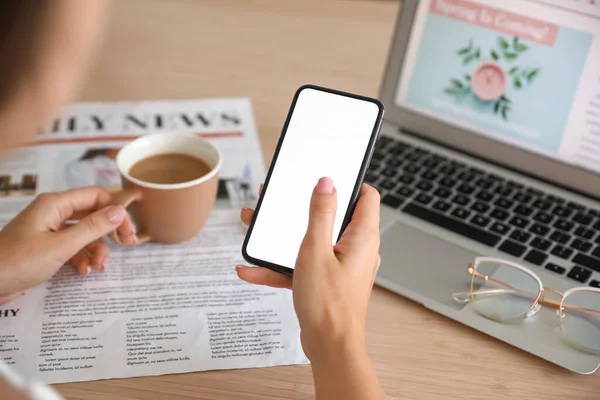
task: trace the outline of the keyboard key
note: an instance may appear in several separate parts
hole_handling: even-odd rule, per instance
[[[537,235],[544,236],[551,230],[548,227],[535,222],[529,229],[529,231]]]
[[[571,236],[562,232],[558,231],[554,231],[550,236],[549,238],[553,241],[564,244],[570,241],[571,237]]]
[[[499,248],[499,250],[512,255],[516,257],[520,257],[525,252],[527,248],[525,248],[527,247],[509,240],[506,240]]]
[[[448,177],[452,175],[456,172],[457,169],[448,164],[444,165],[438,170],[441,172],[441,173]]]
[[[397,145],[388,150],[388,152],[395,155],[399,155],[406,151],[408,148],[404,146],[400,145]]]
[[[451,191],[443,187],[440,187],[433,193],[437,196],[444,199],[449,197],[452,193]]]
[[[589,284],[591,287],[600,288],[600,281],[596,280],[592,280]]]
[[[539,199],[532,203],[532,206],[537,208],[543,211],[547,211],[551,208],[552,204],[551,202],[545,200]]]
[[[574,225],[573,223],[565,220],[560,219],[556,221],[553,226],[556,228],[566,232],[570,232],[573,229]]]
[[[403,212],[454,232],[458,234],[487,245],[493,247],[500,241],[500,237],[479,228],[473,226],[422,207],[414,203],[409,203],[403,210]]]
[[[513,200],[524,204],[529,203],[532,199],[533,197],[529,194],[521,192],[518,192],[513,196]]]
[[[580,266],[576,266],[571,269],[571,271],[567,274],[567,278],[568,277],[579,282],[584,283],[591,277],[592,273],[592,272],[584,268],[578,267]]]
[[[542,222],[540,223],[550,224],[554,219],[555,218],[551,215],[547,213],[543,212],[538,212],[533,218],[537,221]]]
[[[568,202],[567,205],[569,207],[576,210],[581,211],[585,210],[586,208],[585,206],[575,202],[570,201],[572,202]]]
[[[394,168],[386,168],[380,173],[383,175],[387,177],[395,177],[397,173],[397,170]]]
[[[543,194],[545,193],[540,190],[529,187],[529,188],[526,189],[527,192],[534,195],[539,197],[545,195]]]
[[[575,231],[574,234],[583,238],[590,240],[594,237],[596,231],[582,227],[578,227]]]
[[[420,159],[422,155],[419,153],[414,152],[410,153],[405,156],[407,160],[412,161],[414,162],[419,160]]]
[[[524,216],[530,216],[534,210],[531,208],[520,204],[515,207],[513,211],[515,213]]]
[[[415,193],[415,190],[407,186],[400,186],[396,191],[397,194],[406,198],[410,197],[411,196]]]
[[[374,171],[378,170],[383,164],[382,162],[375,160],[372,159],[369,165],[369,170]]]
[[[457,181],[454,179],[450,177],[445,177],[439,181],[439,184],[446,187],[451,188],[456,185]]]
[[[556,256],[565,259],[569,259],[573,253],[573,250],[567,248],[560,245],[556,245],[552,250],[551,253]]]
[[[596,217],[600,217],[600,210],[596,209],[592,209],[588,210],[588,213],[593,216]]]
[[[388,190],[391,190],[395,188],[396,184],[394,181],[390,180],[385,180],[380,183],[381,188]]]
[[[422,191],[427,192],[431,190],[434,186],[431,182],[426,180],[421,180],[416,186],[416,188]]]
[[[495,196],[491,193],[484,190],[482,190],[475,196],[479,199],[483,201],[491,201],[494,197]]]
[[[451,200],[455,203],[464,206],[468,205],[471,201],[469,197],[461,194],[458,194]]]
[[[584,266],[598,272],[600,272],[600,259],[595,258],[590,256],[579,253],[573,258],[573,262],[580,265]]]
[[[541,266],[547,260],[548,256],[547,254],[540,252],[536,250],[533,249],[529,251],[529,252],[525,257],[524,259],[529,262],[536,265]]]
[[[502,235],[503,235],[507,234],[510,229],[511,228],[507,225],[499,222],[494,222],[491,227],[490,229],[494,232],[498,233]]]
[[[513,191],[514,190],[510,187],[506,186],[497,186],[495,190],[496,193],[501,196],[509,196]]]
[[[513,181],[507,181],[506,185],[513,187],[517,189],[521,189],[525,186],[523,184]]]
[[[526,243],[531,237],[531,234],[525,232],[517,229],[516,229],[511,233],[510,238],[522,243]]]
[[[370,184],[373,183],[375,183],[378,179],[379,178],[378,174],[371,172],[367,172],[365,176],[365,181]]]
[[[483,179],[479,179],[475,184],[479,187],[483,189],[487,190],[491,189],[494,184],[494,182],[488,179],[482,178]]]
[[[557,196],[552,195],[548,195],[547,198],[547,200],[553,203],[565,203],[565,199],[562,198]]]
[[[413,174],[417,174],[420,170],[421,168],[415,164],[410,164],[403,168],[403,169],[405,172]]]
[[[479,202],[475,202],[471,207],[471,209],[479,213],[483,213],[487,212],[490,208],[490,206],[486,204]]]
[[[569,208],[562,206],[558,206],[554,208],[552,212],[556,215],[563,218],[569,218],[569,217],[573,212],[573,210]]]
[[[397,208],[402,205],[404,201],[403,199],[392,194],[386,194],[382,199],[381,201],[382,203],[394,208]]]
[[[438,178],[438,174],[435,172],[431,171],[427,171],[421,174],[421,176],[422,178],[427,180],[434,181]]]
[[[402,183],[406,184],[410,184],[414,182],[415,180],[414,176],[406,174],[403,174],[398,180]]]
[[[439,200],[434,203],[433,208],[438,210],[442,212],[446,212],[447,211],[452,207],[451,204],[441,200]]]
[[[499,198],[494,204],[499,207],[506,209],[510,209],[514,204],[514,202],[504,198]]]
[[[429,158],[422,162],[422,166],[433,169],[437,167],[439,165],[439,161],[438,161],[434,158]]]
[[[472,194],[475,190],[475,188],[468,184],[464,183],[460,185],[456,190],[460,192],[468,195]]]
[[[469,170],[470,173],[477,175],[483,175],[484,173],[484,171],[475,167],[470,167]]]
[[[454,209],[454,211],[450,214],[460,219],[464,219],[468,218],[471,214],[470,212],[462,208],[458,207]]]
[[[593,218],[591,215],[579,212],[573,218],[574,221],[582,225],[586,226],[590,224],[592,222]]]
[[[490,219],[484,216],[480,215],[475,215],[471,220],[470,222],[474,224],[482,227],[486,227],[491,221]]]
[[[549,249],[553,243],[550,241],[539,237],[535,237],[530,244],[532,246],[541,250],[545,251]]]
[[[458,175],[458,179],[465,182],[470,182],[474,180],[475,179],[475,175],[465,171],[463,172],[462,172]]]
[[[414,199],[418,202],[426,205],[430,203],[433,199],[433,197],[427,194],[423,193],[421,193]]]
[[[395,157],[387,161],[387,165],[391,167],[397,168],[403,164],[403,159],[399,157]]]
[[[509,223],[514,226],[520,228],[524,228],[528,226],[529,224],[529,220],[526,219],[518,216],[515,216],[510,219]]]
[[[455,160],[451,160],[450,163],[452,167],[459,169],[465,168],[467,166],[463,163]]]
[[[581,239],[575,239],[570,245],[573,249],[578,250],[582,252],[587,252],[592,248],[592,244],[589,242],[585,241]]]
[[[499,209],[495,209],[491,212],[490,216],[498,220],[503,221],[507,219],[509,217],[510,213],[507,212],[507,211]]]
[[[491,180],[495,182],[504,182],[505,179],[502,177],[501,176],[490,173],[489,175],[488,173],[487,179]]]
[[[374,151],[373,156],[372,154],[372,159],[374,159],[378,161],[381,161],[385,159],[386,155],[385,153],[377,151]]]
[[[545,267],[545,269],[547,269],[556,273],[560,274],[564,274],[566,271],[566,269],[565,268],[558,265],[552,263],[548,263]]]

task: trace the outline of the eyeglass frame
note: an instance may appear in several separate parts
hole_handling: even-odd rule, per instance
[[[561,292],[553,288],[545,288],[541,279],[530,269],[514,262],[508,260],[492,257],[476,257],[473,263],[470,263],[467,270],[472,279],[470,285],[469,299],[465,302],[472,300],[475,293],[474,292],[473,284],[476,277],[477,270],[477,266],[483,262],[495,263],[514,268],[527,274],[535,280],[538,285],[538,293],[532,305],[525,312],[514,318],[515,320],[523,317],[528,318],[528,314],[535,309],[540,303],[557,308],[557,315],[560,319],[564,318],[564,300],[573,293],[580,292],[591,292],[600,294],[600,288],[596,288],[584,286],[576,287],[569,289],[565,292]],[[551,292],[561,297],[560,302],[541,296],[546,291]],[[491,276],[480,274],[483,281],[488,282]],[[464,302],[460,300],[455,297],[455,301]]]

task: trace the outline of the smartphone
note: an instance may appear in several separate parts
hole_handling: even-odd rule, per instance
[[[337,210],[332,238],[332,245],[337,242],[351,218],[380,129],[384,111],[384,105],[379,100],[312,85],[306,85],[299,88],[295,94],[249,228],[242,247],[242,254],[247,262],[292,275],[300,246],[308,227],[309,209],[312,192],[319,179],[325,176],[332,178],[337,192]]]

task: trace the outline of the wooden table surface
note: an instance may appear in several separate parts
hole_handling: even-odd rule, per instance
[[[102,101],[246,96],[252,99],[266,162],[270,160],[293,93],[300,84],[314,83],[377,97],[399,3],[395,1],[351,0],[117,0],[114,5],[105,43],[81,99]],[[596,376],[578,376],[447,319],[403,298],[376,287],[369,310],[367,329],[369,352],[389,399],[490,399],[513,398],[540,399],[600,399],[600,379]],[[310,365],[258,369],[207,372],[55,385],[67,398],[78,399],[309,399],[314,397]]]

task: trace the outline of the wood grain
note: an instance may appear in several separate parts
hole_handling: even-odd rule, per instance
[[[81,98],[85,100],[129,100],[245,96],[252,99],[266,162],[270,159],[293,93],[300,84],[314,83],[369,95],[377,95],[399,4],[395,1],[355,0],[120,0],[115,2],[105,43]],[[578,376],[447,319],[407,300],[376,287],[370,305],[367,328],[369,351],[378,374],[390,399],[514,399],[596,399],[600,397],[600,380],[595,376]],[[310,365],[246,370],[220,371],[55,385],[69,399],[309,399],[314,397]]]

